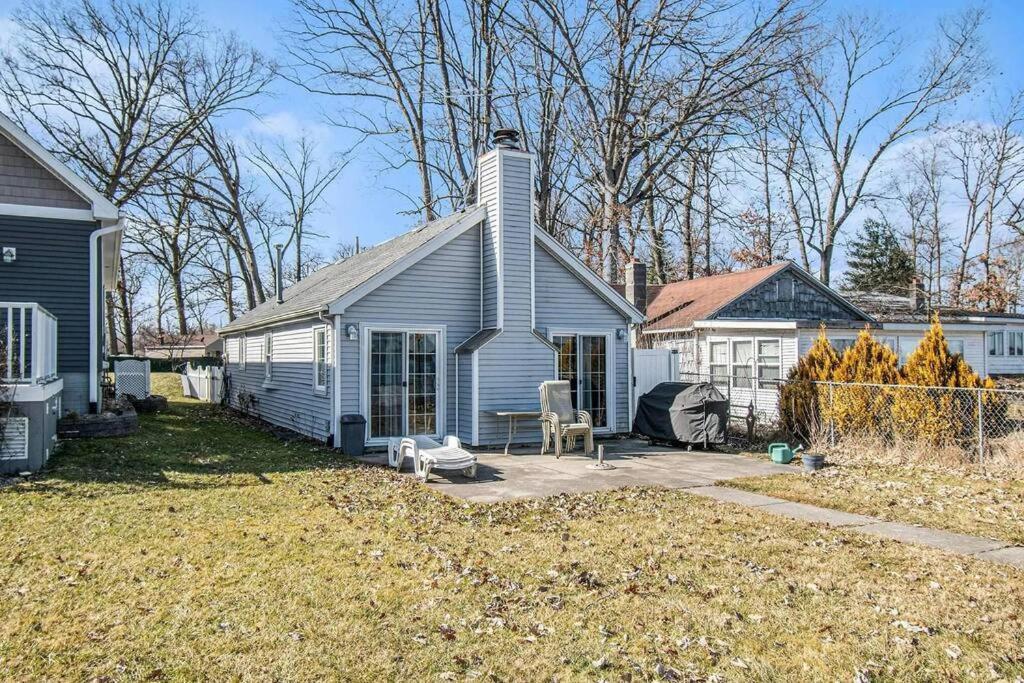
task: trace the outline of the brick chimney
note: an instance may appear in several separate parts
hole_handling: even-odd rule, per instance
[[[924,312],[926,308],[926,294],[921,285],[919,278],[916,275],[911,282],[911,286],[910,299],[914,312]]]
[[[646,313],[647,299],[647,283],[646,264],[635,260],[627,263],[625,267],[625,296],[628,301],[642,313]]]

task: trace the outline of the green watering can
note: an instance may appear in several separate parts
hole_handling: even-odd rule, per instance
[[[772,461],[778,464],[787,464],[791,462],[796,452],[802,451],[803,446],[798,446],[795,450],[790,448],[788,443],[773,443],[768,446],[768,452]]]

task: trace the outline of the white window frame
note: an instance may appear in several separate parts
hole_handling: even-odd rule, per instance
[[[728,372],[731,378],[732,388],[743,390],[753,390],[757,381],[757,341],[753,338],[732,338],[729,343]],[[738,363],[736,359],[736,344],[750,344],[750,363]],[[752,374],[748,377],[742,376],[742,379],[750,384],[747,386],[740,386],[737,381],[741,376],[736,372],[739,367],[746,368],[750,368]]]
[[[838,355],[841,357],[845,350],[853,346],[856,341],[856,337],[848,337],[845,336],[841,337],[834,337],[836,338],[829,337],[829,341]],[[836,342],[841,342],[846,345],[846,349],[839,349]]]
[[[263,345],[264,385],[273,381],[273,366],[274,336],[272,331],[264,332],[263,339]]]
[[[331,371],[331,356],[329,326],[325,325],[317,325],[312,328],[313,386],[314,393],[321,395],[327,395]],[[323,336],[323,359],[318,358],[318,352],[319,348],[318,337],[321,333]],[[324,383],[320,384],[320,366],[322,362],[323,369]]]
[[[958,354],[963,357],[966,351],[966,341],[964,338],[956,337],[947,338],[947,344],[949,347],[951,353]],[[959,344],[960,350],[956,352],[953,348],[954,344]]]
[[[579,336],[602,336],[606,337],[605,348],[606,357],[605,386],[607,424],[603,427],[594,427],[594,434],[615,433],[617,424],[615,388],[618,369],[615,363],[615,354],[616,334],[615,330],[591,329],[574,329],[559,328],[548,331],[548,339],[552,344],[555,336],[577,336],[577,364],[580,360],[579,353],[581,346],[579,342]],[[558,353],[554,353],[553,362],[553,377],[558,378]],[[579,373],[579,365],[576,372]]]
[[[438,401],[436,423],[438,427],[437,433],[428,436],[440,438],[447,433],[447,405],[448,401],[447,384],[447,357],[449,353],[446,339],[447,329],[446,325],[436,326],[422,326],[381,323],[361,323],[359,329],[361,386],[360,391],[360,413],[367,418],[364,435],[364,444],[368,446],[389,444],[389,437],[370,438],[369,392],[370,388],[370,340],[373,332],[434,333],[438,335],[437,393]]]
[[[1004,332],[1001,330],[997,331],[988,331],[986,334],[986,354],[989,356],[994,356],[1001,357],[1006,355],[1006,342]],[[999,339],[996,352],[993,349],[991,340],[994,340]]]
[[[728,388],[730,384],[732,376],[731,367],[731,346],[730,339],[726,338],[716,338],[714,339],[708,338],[707,343],[708,374],[710,380],[714,386],[721,388]],[[723,345],[725,348],[725,363],[713,363],[712,345]],[[720,368],[725,367],[725,380],[716,380],[715,368]]]
[[[784,354],[783,338],[772,336],[714,336],[707,338],[704,347],[706,353],[708,376],[716,387],[723,388],[729,388],[739,391],[776,391],[775,382],[783,380]],[[734,346],[736,342],[753,344],[751,351],[754,363],[750,364],[744,364],[744,367],[752,367],[753,373],[750,387],[737,386],[735,369],[739,364],[735,362]],[[712,363],[711,345],[720,343],[726,345],[726,375],[729,379],[725,382],[713,380],[713,368],[723,367],[722,363]],[[778,363],[761,363],[759,357],[759,347],[762,342],[774,342],[778,344],[779,352]],[[774,383],[769,387],[761,387],[760,372],[762,365],[769,367],[779,367],[779,380],[765,380]]]
[[[1009,356],[1017,358],[1024,356],[1024,331],[1008,330],[1005,334],[1006,345],[1005,350]]]
[[[783,352],[783,346],[781,338],[756,338],[754,350],[755,378],[757,389],[762,391],[767,390],[775,391],[782,380]],[[761,345],[764,343],[775,343],[777,346],[777,361],[773,363],[768,363],[762,362]],[[778,376],[773,379],[762,380],[761,375],[761,370],[767,367],[773,367],[778,369]],[[768,382],[771,384],[764,387],[763,382]]]

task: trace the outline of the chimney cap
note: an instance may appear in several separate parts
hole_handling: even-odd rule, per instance
[[[508,128],[496,129],[492,135],[492,139],[496,146],[500,148],[513,149],[519,149],[519,139],[520,135],[518,130]]]

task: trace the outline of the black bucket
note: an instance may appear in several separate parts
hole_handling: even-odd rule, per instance
[[[825,455],[821,454],[804,453],[801,457],[804,470],[809,472],[813,472],[822,469],[824,466]]]

